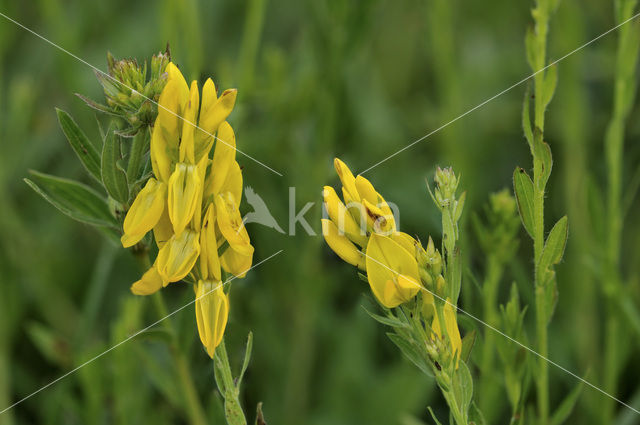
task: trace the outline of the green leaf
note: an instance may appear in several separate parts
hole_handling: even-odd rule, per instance
[[[515,192],[518,208],[523,225],[526,231],[533,237],[534,221],[534,208],[533,204],[534,194],[533,183],[524,169],[517,167],[514,172],[513,179]]]
[[[552,99],[557,85],[558,75],[557,69],[557,65],[553,65],[548,67],[545,73],[543,95],[543,103],[545,109]]]
[[[567,238],[568,236],[568,220],[567,216],[563,216],[554,226],[548,236],[544,246],[539,266],[539,272],[545,273],[554,265],[560,262],[563,256]]]
[[[461,410],[466,416],[468,412],[472,400],[473,390],[473,381],[469,370],[465,362],[460,362],[458,369],[454,373],[452,381],[452,392]]]
[[[118,228],[118,224],[111,214],[108,206],[106,200],[93,190],[87,186],[75,181],[49,175],[31,170],[32,180],[24,179],[27,184],[45,199],[62,212],[72,218],[78,221],[98,226],[104,226]]]
[[[127,179],[130,183],[136,181],[140,176],[142,158],[145,152],[149,147],[149,141],[150,137],[148,127],[144,127],[139,130],[132,140],[129,155],[127,170]]]
[[[540,158],[542,162],[542,168],[541,177],[539,183],[539,189],[543,191],[546,186],[547,182],[550,176],[553,164],[552,154],[549,146],[546,142],[540,141],[538,145],[539,147],[538,152]]]
[[[530,25],[527,30],[525,37],[525,46],[526,50],[527,60],[530,66],[533,70],[537,71],[536,66],[536,61],[537,53],[535,39],[536,41],[536,36],[534,28]]]
[[[550,425],[560,425],[564,423],[568,418],[572,412],[581,393],[584,385],[583,382],[579,382],[576,386],[565,398],[557,409],[553,414],[550,420]]]
[[[249,365],[251,357],[253,344],[253,333],[249,332],[246,345],[244,359],[241,371],[236,381],[236,388],[240,388],[241,383],[245,373]]]
[[[85,168],[97,181],[101,182],[100,159],[100,155],[95,147],[67,112],[56,108],[59,122],[64,133],[71,146],[76,153]]]
[[[429,376],[433,376],[433,374],[429,368],[425,360],[425,353],[420,352],[418,348],[405,339],[399,335],[394,333],[387,333],[387,335],[391,340],[401,351],[407,359],[408,359],[415,365],[424,373]]]
[[[396,328],[409,328],[409,325],[395,318],[381,316],[371,312],[363,306],[362,307],[369,316],[370,316],[375,320],[384,325]]]
[[[461,355],[461,360],[467,362],[470,356],[473,347],[476,340],[477,334],[476,330],[472,330],[471,332],[468,332],[462,340]]]
[[[427,407],[427,408],[433,419],[436,425],[442,425],[440,421],[437,418],[431,407]]]
[[[126,173],[117,162],[121,160],[121,153],[120,149],[121,139],[112,129],[108,133],[103,146],[101,170],[102,180],[109,195],[114,199],[122,204],[126,204],[129,199],[129,192]]]

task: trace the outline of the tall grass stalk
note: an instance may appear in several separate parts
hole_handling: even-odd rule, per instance
[[[617,48],[613,101],[613,112],[606,131],[604,144],[607,169],[606,216],[605,264],[603,270],[603,288],[607,297],[607,315],[605,327],[604,390],[616,395],[619,375],[624,355],[620,349],[625,333],[620,321],[618,299],[623,296],[623,280],[620,267],[621,247],[623,223],[622,193],[624,187],[622,183],[623,173],[623,160],[625,125],[635,99],[636,88],[635,73],[638,55],[638,47],[640,39],[638,33],[638,25],[634,22],[619,28]],[[632,17],[638,0],[615,0],[615,17],[618,24]],[[603,400],[602,417],[602,424],[611,424],[615,406],[612,399]]]

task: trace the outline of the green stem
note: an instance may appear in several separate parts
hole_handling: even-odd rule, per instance
[[[537,348],[541,357],[538,363],[536,380],[537,392],[538,418],[541,425],[547,424],[549,415],[549,387],[548,365],[545,359],[548,355],[548,316],[544,286],[541,274],[538,269],[544,246],[544,205],[545,189],[541,180],[543,169],[543,163],[539,153],[540,146],[542,146],[545,120],[545,78],[548,72],[539,72],[535,77],[535,102],[534,123],[538,133],[534,137],[532,153],[533,154],[534,220],[533,238],[534,246],[536,329]],[[550,9],[549,0],[537,0],[534,13],[535,31],[534,71],[538,71],[544,68],[546,64],[547,39]]]
[[[225,401],[225,415],[228,425],[246,425],[247,423],[239,398],[239,389],[233,378],[227,353],[224,338],[216,349],[214,359],[214,367],[216,383]]]
[[[617,307],[618,299],[624,293],[623,289],[620,262],[623,222],[622,193],[623,161],[625,125],[635,99],[636,91],[635,73],[638,55],[637,25],[632,24],[620,28],[616,56],[616,68],[613,98],[613,111],[605,136],[604,144],[607,167],[607,212],[606,221],[605,260],[602,287],[607,298],[606,341],[604,359],[604,390],[613,394],[617,393],[620,357],[624,354],[620,351],[620,339],[625,337],[623,329],[620,325],[619,309]],[[616,3],[616,18],[619,23],[633,16],[637,0],[621,0]],[[612,423],[616,403],[607,399],[602,407],[602,424]]]

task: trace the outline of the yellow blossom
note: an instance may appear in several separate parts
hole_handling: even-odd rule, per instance
[[[163,281],[157,270],[154,264],[144,275],[143,275],[141,279],[135,282],[131,287],[131,292],[136,295],[148,295],[152,294],[156,292],[163,287]]]
[[[179,235],[174,235],[160,250],[156,262],[157,262],[158,272],[162,278],[165,286],[170,282],[175,282],[184,278],[192,269],[200,253],[200,247],[199,234],[191,230],[187,229]]]
[[[233,196],[229,191],[216,196],[215,200],[217,220],[218,225],[221,232],[224,237],[228,242],[231,249],[244,256],[252,255],[254,249],[250,242],[249,236],[243,222],[235,200]]]
[[[333,221],[326,219],[322,219],[322,233],[327,243],[331,248],[342,260],[363,270],[365,269],[365,257],[351,241],[343,234],[341,234],[338,228]]]
[[[215,350],[222,340],[227,322],[229,307],[228,295],[224,293],[222,282],[217,282],[205,280],[199,280],[196,291],[196,300],[195,304],[197,324],[200,339],[210,357],[214,357]]]
[[[410,254],[399,244],[389,237],[376,234],[372,234],[367,245],[366,256],[366,268],[371,289],[378,300],[387,308],[392,308],[408,301],[416,295],[421,287],[417,262],[414,257]]]
[[[146,233],[152,229],[159,221],[165,208],[166,185],[151,177],[143,189],[138,194],[126,215],[123,227],[124,234],[121,239],[121,241],[124,247],[129,247],[134,245],[142,239]]]

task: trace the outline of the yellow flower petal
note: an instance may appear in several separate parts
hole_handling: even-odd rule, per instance
[[[211,109],[217,100],[217,97],[215,85],[209,77],[205,83],[202,90],[202,98],[200,110],[199,129],[196,129],[195,142],[195,161],[199,162],[204,156],[208,156],[215,139],[214,136],[216,129],[206,128],[204,127],[203,118],[209,114]]]
[[[215,216],[215,208],[213,204],[210,204],[205,214],[200,235],[200,258],[199,256],[201,274],[204,278],[208,279],[221,280],[221,274],[215,230],[216,221]]]
[[[222,283],[218,281],[213,282],[200,280],[197,287],[196,294],[196,320],[200,339],[208,354],[213,359],[215,350],[222,340],[226,326],[228,317],[229,305],[228,296],[224,292]]]
[[[176,65],[170,62],[167,67],[166,71],[168,74],[168,82],[173,81],[176,85],[178,96],[180,103],[181,107],[186,104],[189,94],[189,87],[184,77]],[[181,108],[180,114],[182,114],[182,110]]]
[[[158,222],[154,228],[153,227],[154,238],[159,249],[161,249],[164,245],[174,234],[173,229],[168,213],[168,208],[164,208],[164,210]]]
[[[248,255],[243,255],[234,250],[229,247],[225,251],[220,258],[220,262],[223,269],[228,273],[230,273],[239,278],[244,278],[251,267],[253,256],[253,247],[252,249],[252,253]]]
[[[360,200],[365,200],[369,201],[372,205],[377,205],[379,201],[378,198],[378,194],[373,186],[368,179],[367,179],[359,175],[355,179],[355,184]]]
[[[135,282],[130,288],[132,293],[136,295],[142,295],[144,296],[152,294],[156,292],[163,287],[163,281],[156,268],[154,264],[147,272],[145,272],[141,279]]]
[[[334,160],[334,166],[339,177],[341,181],[343,188],[347,191],[349,195],[349,199],[357,202],[361,201],[357,191],[355,183],[355,179],[352,173],[345,163],[336,157]],[[350,202],[347,200],[347,196],[345,196],[345,202]]]
[[[227,119],[234,107],[237,95],[237,89],[228,89],[223,92],[220,97],[211,108],[208,108],[205,114],[201,114],[200,121],[200,126],[207,131],[211,133],[218,130],[218,126]]]
[[[179,235],[174,235],[159,251],[156,262],[158,271],[164,282],[165,287],[169,282],[175,282],[184,278],[192,269],[200,253],[199,233],[186,229]]]
[[[216,196],[215,201],[217,223],[222,234],[228,242],[230,247],[235,251],[244,256],[252,255],[254,249],[250,243],[250,239],[237,206],[237,204],[233,196],[230,192],[225,192]]]
[[[215,195],[220,192],[222,186],[226,179],[231,166],[235,162],[236,148],[236,141],[234,132],[231,126],[225,121],[219,127],[215,145],[212,165],[210,174],[207,182],[206,195]]]
[[[352,242],[343,234],[341,234],[338,228],[333,221],[326,219],[322,219],[322,230],[324,238],[327,243],[331,248],[342,260],[363,270],[365,269],[365,260],[364,256]]]
[[[406,233],[402,232],[394,232],[390,237],[396,242],[400,244],[407,252],[413,256],[415,255],[417,241],[413,237]]]
[[[156,177],[160,180],[166,182],[171,174],[171,164],[178,159],[178,146],[180,137],[181,121],[179,117],[181,108],[179,91],[176,82],[169,81],[165,86],[160,96],[158,103],[158,114],[154,126],[150,144],[150,152],[153,170]]]
[[[379,207],[370,203],[367,199],[363,199],[362,203],[366,215],[367,227],[373,232],[386,235],[392,235],[395,231],[395,223],[393,215],[388,214]]]
[[[145,186],[138,194],[126,215],[123,226],[124,234],[121,240],[124,247],[129,247],[135,244],[141,240],[147,232],[151,230],[158,222],[165,208],[167,188],[165,183],[159,182],[154,178],[150,178],[147,182]]]
[[[325,207],[331,219],[338,228],[340,230],[347,235],[349,239],[353,241],[362,247],[366,245],[367,242],[366,229],[361,229],[340,200],[333,188],[329,186],[325,186],[323,191]]]
[[[191,164],[195,164],[195,142],[194,138],[197,124],[196,121],[199,109],[199,96],[198,85],[196,81],[193,81],[191,85],[188,102],[184,106],[182,117],[183,119],[182,132],[179,149],[179,161]]]
[[[227,172],[227,176],[220,190],[222,192],[230,192],[237,201],[242,199],[243,184],[243,180],[242,171],[240,166],[235,160]]]
[[[369,283],[375,296],[385,307],[392,308],[408,301],[416,295],[420,288],[420,281],[417,262],[402,246],[388,237],[372,233],[367,246],[366,257],[366,267]]]
[[[199,196],[202,190],[202,182],[199,171],[197,166],[183,163],[177,163],[174,171],[169,180],[168,187],[168,212],[176,235],[180,235],[186,227],[193,216],[198,205]]]

